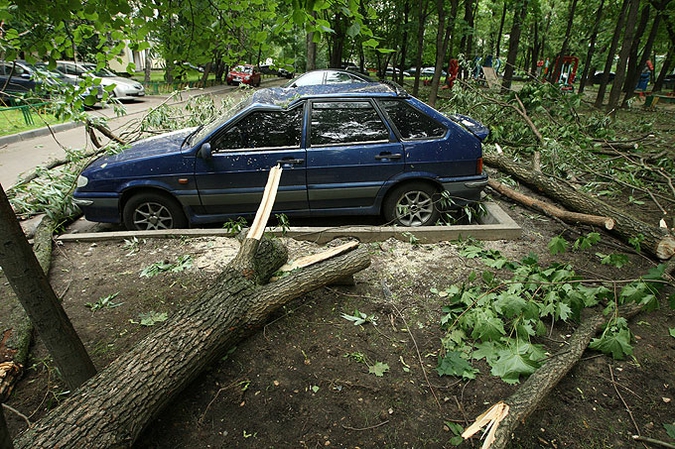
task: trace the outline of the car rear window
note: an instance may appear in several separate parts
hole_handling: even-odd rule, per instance
[[[311,123],[311,146],[380,142],[389,140],[389,133],[388,129],[371,103],[367,101],[336,101],[332,102],[314,102],[312,106]]]
[[[297,107],[286,111],[254,111],[243,118],[221,135],[214,138],[211,144],[215,152],[221,152],[246,148],[299,148],[301,139],[302,117],[303,107]]]
[[[380,103],[399,132],[403,140],[421,139],[430,138],[438,138],[444,136],[446,132],[446,128],[435,120],[410,105],[404,101],[396,100],[381,100]]]

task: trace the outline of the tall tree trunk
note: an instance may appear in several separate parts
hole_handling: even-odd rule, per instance
[[[608,104],[606,108],[607,112],[612,112],[617,108],[624,81],[626,78],[626,69],[629,62],[629,57],[633,40],[635,36],[635,32],[640,0],[630,0],[630,5],[628,15],[626,21],[624,37],[617,65],[616,74],[609,97]]]
[[[308,32],[306,36],[306,46],[307,50],[306,61],[306,71],[310,71],[316,69],[316,55],[317,45],[314,41],[314,32]],[[309,14],[316,20],[316,12],[313,11]]]
[[[586,55],[584,66],[579,89],[579,93],[583,92],[586,84],[590,81],[592,84],[592,78],[594,74],[591,70],[591,65],[595,49],[600,22],[602,18],[603,9],[605,0],[600,0],[600,4],[596,12],[595,22],[590,35],[588,51]]]
[[[504,0],[503,5],[502,12],[500,20],[500,24],[496,41],[495,52],[495,58],[499,58],[501,53],[501,41],[504,29],[505,22],[507,10],[507,4],[506,0]]]
[[[656,12],[647,41],[642,50],[642,54],[638,63],[633,77],[632,84],[636,85],[641,75],[641,71],[646,65],[652,51],[654,43],[658,34],[658,31],[662,21],[664,9],[671,0],[664,0],[655,6]],[[635,94],[633,88],[627,91],[621,106],[627,106],[628,102]]]
[[[502,89],[510,89],[517,59],[518,54],[518,50],[522,27],[527,14],[528,0],[520,0],[520,7],[514,11],[514,17],[510,35],[506,65],[502,82]]]
[[[83,345],[50,285],[46,274],[42,268],[26,238],[2,187],[0,185],[0,264],[11,286],[53,358],[70,389],[74,389],[96,374],[96,370]]]
[[[665,59],[664,59],[662,67],[656,80],[653,87],[653,92],[659,92],[662,90],[665,77],[669,73],[675,59],[675,47],[671,46]]]
[[[600,83],[594,106],[599,109],[601,108],[603,103],[611,70],[612,70],[615,54],[621,34],[620,32],[616,32],[613,36],[608,52],[603,75],[600,81]],[[631,0],[624,0],[623,3],[622,9],[617,20],[615,30],[623,30],[627,17],[626,17]],[[613,83],[616,84],[616,79]]]
[[[440,78],[440,74],[438,73],[439,61],[444,60],[445,48],[444,49],[445,37],[446,12],[445,9],[444,0],[437,0],[436,3],[438,18],[438,28],[436,38],[436,64],[435,62],[436,69],[432,81],[432,86],[427,103],[434,108],[438,91],[438,79]]]
[[[569,10],[565,35],[559,53],[555,59],[554,70],[549,75],[549,82],[553,83],[557,83],[561,73],[562,63],[562,58],[566,56],[569,46],[569,42],[571,38],[573,24],[577,3],[578,0],[572,0]]]
[[[401,33],[400,56],[399,64],[400,70],[399,77],[399,84],[403,85],[404,74],[403,75],[407,54],[408,31],[409,25],[410,0],[405,0],[404,4],[403,19],[403,32]]]
[[[428,0],[418,0],[418,15],[416,47],[415,64],[416,68],[418,69],[416,74],[413,89],[412,95],[416,97],[419,93],[420,74],[422,63],[424,44],[424,34],[425,28],[424,23],[427,17],[427,10]]]

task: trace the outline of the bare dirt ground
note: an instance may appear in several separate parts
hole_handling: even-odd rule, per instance
[[[435,373],[443,332],[440,322],[444,300],[430,289],[441,290],[485,269],[480,261],[459,256],[460,242],[422,245],[390,240],[369,245],[373,265],[355,276],[355,286],[330,286],[291,302],[262,329],[228,353],[197,380],[150,425],[134,448],[215,447],[350,447],[439,448],[452,446],[452,424],[468,425],[488,407],[519,388],[491,375],[488,365],[475,364],[481,372],[473,381]],[[211,238],[65,243],[56,246],[49,279],[99,369],[153,329],[139,324],[149,312],[170,314],[200,293],[239,248],[235,238]],[[668,441],[663,424],[672,423],[675,415],[675,339],[667,333],[675,324],[675,315],[663,297],[661,309],[640,315],[630,323],[635,336],[634,356],[619,362],[590,350],[514,436],[513,447],[638,447],[630,436],[637,434]],[[515,261],[535,252],[543,265],[553,261],[570,262],[581,276],[596,279],[629,279],[645,273],[655,263],[635,254],[605,233],[598,251],[609,252],[619,249],[629,254],[631,263],[619,269],[602,266],[592,254],[570,252],[552,257],[547,250],[548,241],[556,235],[577,238],[566,226],[509,203],[499,203],[524,229],[520,240],[485,242],[485,248],[497,250]],[[25,375],[7,404],[33,422],[67,396],[66,389],[42,345],[37,342]],[[140,277],[144,269],[158,262],[174,262],[189,254],[193,266],[181,272],[165,272],[152,277]],[[539,341],[552,353],[560,349],[574,330],[572,325],[556,325]],[[287,240],[291,259],[321,250],[315,244]],[[27,421],[14,412],[5,411],[13,435],[26,428]],[[376,324],[355,325],[341,314],[354,315],[356,310],[376,318]],[[369,373],[369,367],[379,362],[390,367],[382,376]],[[94,303],[108,297],[108,306],[93,310]],[[383,295],[383,282],[392,290],[391,299]],[[463,442],[460,447],[478,447],[478,441]],[[10,294],[5,282],[2,295]]]

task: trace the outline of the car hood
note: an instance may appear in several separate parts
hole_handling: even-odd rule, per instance
[[[141,140],[133,144],[128,148],[117,154],[102,157],[91,165],[92,168],[104,168],[109,165],[135,160],[147,159],[159,156],[167,156],[181,153],[183,143],[185,139],[196,128],[186,128]]]

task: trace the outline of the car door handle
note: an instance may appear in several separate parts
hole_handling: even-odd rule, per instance
[[[402,158],[402,155],[399,153],[391,154],[393,153],[383,152],[385,153],[381,153],[374,158],[377,160],[382,160],[386,159],[393,160],[397,160]]]
[[[304,159],[290,158],[284,158],[280,160],[277,160],[277,164],[278,163],[282,165],[297,165],[302,164],[306,161]]]

